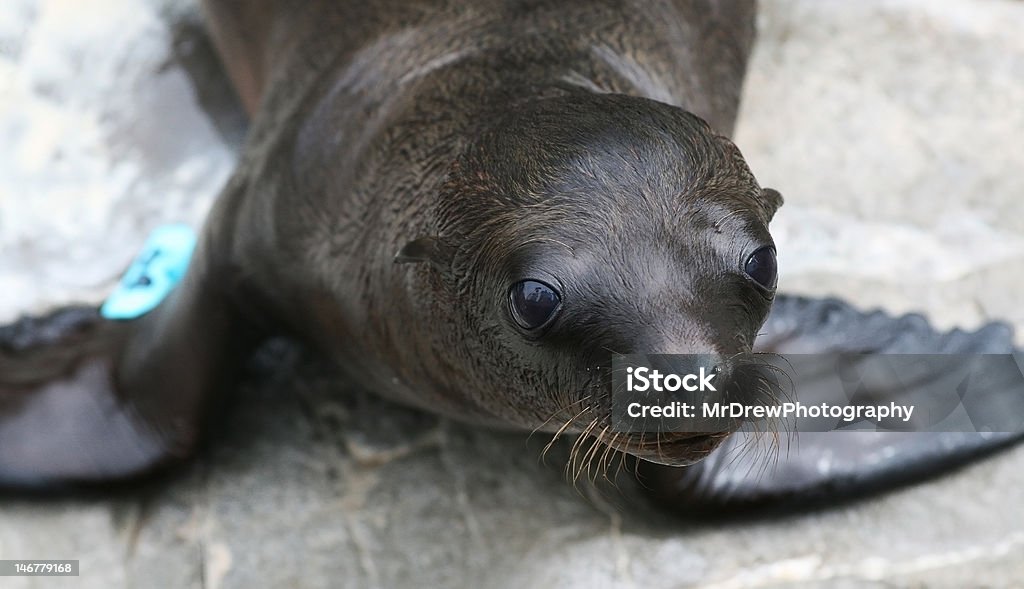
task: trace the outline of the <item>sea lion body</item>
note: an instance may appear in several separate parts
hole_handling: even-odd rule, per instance
[[[315,0],[300,4],[268,0],[244,3],[210,0],[202,2],[207,24],[227,70],[247,110],[254,115],[265,96],[277,88],[291,99],[304,94],[328,70],[341,89],[363,94],[379,83],[394,91],[437,70],[462,61],[474,61],[481,79],[469,83],[468,92],[486,92],[488,82],[531,80],[538,87],[560,83],[577,84],[599,92],[617,92],[642,96],[683,107],[705,120],[719,132],[730,133],[735,120],[745,68],[754,41],[756,4],[754,0],[548,2],[495,0],[481,2],[388,0],[373,3]],[[457,99],[450,88],[438,89],[448,98]],[[453,112],[465,112],[467,104],[454,105]]]
[[[482,336],[481,317],[450,317],[426,293],[460,299],[476,295],[438,282],[431,268],[396,268],[392,260],[407,242],[444,231],[458,231],[451,211],[481,207],[472,213],[481,224],[512,211],[478,204],[481,197],[467,185],[452,191],[452,183],[485,180],[458,178],[451,170],[482,133],[501,133],[488,148],[515,158],[517,151],[545,150],[539,137],[529,137],[525,126],[499,122],[517,109],[532,116],[576,121],[566,135],[591,133],[578,141],[633,140],[624,124],[617,138],[601,137],[601,125],[614,130],[615,118],[663,117],[666,122],[685,108],[729,131],[733,125],[753,28],[753,2],[724,3],[536,2],[438,3],[434,4],[313,2],[296,11],[278,2],[239,7],[229,2],[206,3],[216,42],[246,105],[254,112],[254,136],[267,147],[251,148],[242,169],[249,182],[235,209],[250,233],[275,239],[236,248],[239,267],[266,268],[264,290],[304,304],[280,302],[290,324],[345,365],[369,388],[395,399],[477,423],[532,428],[575,399],[516,398],[517,386],[503,391],[510,399],[497,404],[494,391],[507,376],[493,366],[472,367],[470,362],[501,362],[502,344]],[[494,246],[509,251],[528,239],[525,227]],[[686,179],[676,176],[662,179],[666,193],[688,191]],[[545,162],[528,162],[553,169],[572,156],[569,149]],[[639,231],[644,225],[628,217],[628,200],[616,214]],[[716,135],[694,123],[679,133]],[[609,207],[597,193],[581,207]],[[653,214],[650,207],[638,206],[636,217]],[[658,172],[637,158],[653,179]],[[563,244],[574,236],[559,234]]]

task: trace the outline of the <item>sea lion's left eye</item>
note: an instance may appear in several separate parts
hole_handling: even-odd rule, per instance
[[[777,266],[776,253],[774,247],[770,246],[766,246],[759,249],[752,253],[747,260],[744,267],[745,274],[760,286],[767,290],[772,290],[776,287],[777,281]]]
[[[512,285],[509,297],[511,315],[517,324],[523,328],[530,330],[538,328],[546,324],[555,313],[560,304],[560,296],[553,288],[546,284],[535,280],[524,280]]]

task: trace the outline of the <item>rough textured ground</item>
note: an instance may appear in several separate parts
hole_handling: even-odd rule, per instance
[[[330,373],[286,347],[274,348],[239,393],[223,433],[202,460],[172,480],[118,495],[56,502],[0,498],[0,558],[78,558],[82,567],[79,579],[0,578],[0,587],[594,587],[757,587],[1022,586],[1024,577],[1023,449],[1012,451],[942,479],[860,503],[783,518],[711,523],[669,520],[608,490],[602,495],[564,483],[557,448],[546,467],[536,461],[544,440],[471,429],[393,407],[336,382]],[[776,223],[785,291],[843,296],[865,307],[924,311],[944,326],[973,326],[988,318],[1008,318],[1024,334],[1024,307],[1016,303],[1024,285],[1024,147],[1024,3],[1014,0],[767,0],[737,140],[762,182],[781,190],[788,200]],[[164,220],[199,223],[231,164],[240,128],[186,3],[156,0],[6,0],[0,8],[0,320],[72,300],[99,300],[151,227]]]

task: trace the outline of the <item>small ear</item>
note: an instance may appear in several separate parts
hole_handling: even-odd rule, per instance
[[[436,236],[426,236],[414,240],[405,244],[394,258],[394,263],[411,263],[428,262],[437,267],[444,268],[450,266],[454,249],[441,238]]]
[[[770,222],[776,212],[783,204],[784,200],[781,194],[776,190],[769,188],[763,188],[761,194],[762,204]]]

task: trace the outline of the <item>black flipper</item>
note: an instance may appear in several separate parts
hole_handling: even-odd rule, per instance
[[[256,340],[232,302],[232,270],[219,263],[209,229],[182,284],[158,307],[146,316],[132,321],[107,321],[91,308],[64,309],[42,319],[24,319],[11,326],[0,328],[0,487],[49,489],[138,477],[177,462],[193,453],[200,439],[205,417]]]
[[[1021,440],[1021,433],[916,432],[913,420],[904,431],[801,432],[774,438],[742,433],[733,436],[702,462],[682,469],[644,463],[639,468],[641,480],[656,499],[681,513],[698,514],[748,508],[791,508],[849,499],[911,483],[956,467]],[[973,332],[959,330],[939,333],[919,314],[896,317],[880,312],[863,313],[840,301],[779,296],[758,341],[757,350],[784,354],[861,352],[895,354],[1005,354],[1000,365],[1007,368],[985,382],[985,410],[1024,417],[1024,398],[1019,393],[1020,362],[1014,362],[1013,330],[1008,325],[993,323]],[[876,390],[867,392],[877,401],[895,400],[914,392],[905,390]],[[803,386],[799,400],[815,393]],[[927,387],[932,377],[914,386]],[[934,373],[934,380],[944,376],[941,369]],[[1006,386],[1015,375],[1014,386]]]

